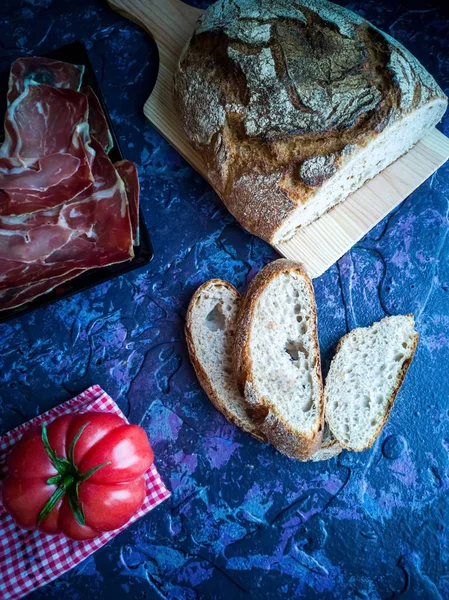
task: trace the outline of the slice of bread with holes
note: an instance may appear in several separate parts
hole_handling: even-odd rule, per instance
[[[230,284],[224,280],[214,279],[203,284],[196,292],[192,298],[187,311],[185,332],[190,358],[200,383],[209,398],[216,408],[230,421],[261,441],[265,441],[265,437],[248,416],[244,400],[235,382],[232,367],[232,351],[234,342],[236,319],[241,300],[240,293]]]
[[[317,332],[315,299],[312,283],[303,266],[288,260],[280,259],[266,266],[252,281],[240,309],[234,348],[234,368],[238,385],[244,396],[251,415],[260,430],[277,449],[291,457],[301,460],[307,460],[319,449],[321,444],[324,401],[319,348]]]
[[[355,329],[342,338],[338,346],[327,377],[325,389],[326,419],[332,433],[341,445],[348,450],[360,451],[371,447],[385,425],[397,394],[412,360],[420,336],[414,329],[414,319],[413,314],[387,317],[369,327]]]

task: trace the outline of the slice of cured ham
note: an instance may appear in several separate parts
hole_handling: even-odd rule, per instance
[[[7,158],[0,158],[0,189],[10,192],[20,191],[25,189],[33,192],[45,191],[50,187],[60,184],[62,181],[76,173],[80,165],[80,160],[71,154],[66,153],[62,153],[30,160],[23,160],[17,157]]]
[[[18,158],[5,159],[0,158],[0,215],[6,215],[13,216],[26,214],[41,210],[47,210],[65,203],[75,198],[81,193],[91,187],[93,180],[91,168],[95,154],[90,145],[90,138],[85,139],[85,133],[89,132],[86,129],[80,133],[76,132],[72,144],[68,149],[70,153],[53,154],[33,161],[29,160],[23,161]]]
[[[94,91],[90,86],[82,87],[82,92],[88,97],[89,113],[88,120],[91,136],[96,138],[101,144],[107,153],[111,150],[114,144],[109,128],[108,122],[105,115],[100,102]]]
[[[0,291],[10,288],[16,288],[45,279],[64,275],[76,269],[84,270],[125,261],[133,257],[133,245],[128,202],[123,182],[101,146],[96,140],[92,140],[92,146],[96,153],[92,169],[95,181],[92,190],[84,192],[77,198],[59,208],[18,217],[0,217]]]
[[[72,90],[54,88],[47,85],[27,85],[21,95],[11,103],[6,112],[5,119],[5,139],[0,151],[0,156],[7,157],[33,158],[47,156],[53,154],[67,152],[76,133],[81,134],[83,128],[87,129],[88,113],[88,100],[84,94]]]
[[[50,292],[73,279],[85,271],[81,269],[77,269],[60,276],[50,278],[34,283],[18,287],[6,289],[0,292],[0,311],[19,307],[34,300],[42,295]]]
[[[93,181],[91,170],[94,153],[89,145],[90,141],[88,122],[88,102],[85,94],[67,89],[59,89],[44,85],[28,85],[8,108],[5,119],[5,141],[0,152],[3,156],[0,160],[0,186],[1,194],[0,215],[21,215],[58,206],[76,197],[91,186]]]
[[[139,215],[139,207],[140,187],[137,168],[135,164],[127,160],[123,160],[115,163],[114,165],[124,183],[128,199],[133,237],[134,246],[140,246]]]
[[[17,97],[21,95],[27,85],[32,84],[44,84],[52,87],[64,89],[80,90],[84,71],[84,66],[76,65],[47,58],[39,57],[26,57],[15,60],[11,67],[9,81],[9,88],[7,97],[8,105],[12,103]]]

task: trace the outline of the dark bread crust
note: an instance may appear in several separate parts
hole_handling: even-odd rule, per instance
[[[307,460],[321,447],[324,407],[324,393],[322,383],[320,351],[316,326],[316,308],[312,283],[303,265],[287,259],[280,259],[271,263],[258,273],[251,283],[241,305],[237,325],[234,350],[234,369],[237,383],[244,396],[248,405],[248,409],[269,442],[281,452],[293,458],[303,461]],[[310,435],[304,434],[299,436],[277,413],[276,409],[267,398],[260,397],[254,387],[252,376],[252,363],[249,346],[254,313],[259,300],[260,296],[270,282],[280,274],[297,272],[303,279],[304,277],[314,302],[311,308],[312,317],[310,322],[314,327],[313,339],[316,350],[315,374],[320,385],[320,393],[317,422],[314,430]]]
[[[405,360],[397,379],[394,389],[388,400],[386,411],[383,419],[379,424],[373,436],[367,445],[361,449],[356,449],[352,447],[336,437],[334,432],[331,430],[332,434],[338,442],[344,449],[357,452],[361,452],[372,447],[375,441],[378,437],[386,424],[388,420],[396,398],[400,388],[402,385],[409,367],[413,359],[419,340],[419,335],[415,330],[414,341],[409,357]],[[346,339],[357,329],[355,329],[344,335],[340,340],[337,346],[332,362],[335,360]],[[410,313],[405,316],[412,318],[414,321],[414,315]],[[328,399],[325,395],[325,407],[327,404]]]
[[[270,3],[257,0],[220,0],[204,13],[175,73],[175,100],[187,136],[204,157],[210,181],[230,211],[247,230],[271,242],[283,224],[298,208],[312,201],[318,191],[353,155],[375,139],[381,132],[407,115],[437,99],[444,100],[445,96],[434,80],[403,46],[352,12],[323,0],[274,0]]]
[[[227,420],[236,425],[259,441],[265,442],[266,438],[258,429],[256,425],[252,426],[250,416],[247,421],[243,421],[234,412],[230,411],[222,399],[218,396],[206,371],[197,355],[192,333],[192,315],[194,307],[206,289],[212,286],[222,286],[228,289],[235,297],[235,302],[240,305],[241,299],[240,293],[231,284],[226,281],[218,279],[214,279],[204,283],[195,293],[190,301],[186,316],[185,330],[185,334],[190,360],[197,376],[199,383],[216,409],[224,415]]]

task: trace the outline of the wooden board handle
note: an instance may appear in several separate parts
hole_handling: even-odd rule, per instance
[[[197,21],[203,12],[202,10],[192,7],[179,0],[108,0],[109,5],[117,12],[136,23],[148,32],[156,41],[158,48],[161,62],[170,68],[174,69],[183,48],[193,32]]]
[[[182,50],[191,37],[199,18],[204,11],[191,7],[179,0],[107,0],[111,8],[138,24],[154,38],[158,46],[160,61],[158,75],[154,88],[144,107],[144,113],[160,133],[170,141],[175,138],[181,140],[181,147],[177,146],[181,152],[197,170],[207,178],[204,163],[201,156],[195,151],[183,133],[177,110],[172,101],[173,75]]]

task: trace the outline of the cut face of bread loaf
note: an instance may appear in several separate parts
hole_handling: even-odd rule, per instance
[[[316,320],[316,309],[312,283],[301,265],[287,260],[278,260],[265,267],[251,283],[242,304],[238,321],[234,354],[234,366],[238,384],[243,392],[252,417],[269,441],[284,454],[305,461],[320,447],[322,432],[323,402],[323,391]]]
[[[326,409],[326,419],[333,435],[344,448],[356,451],[362,451],[372,445],[386,423],[397,393],[403,381],[414,354],[419,337],[414,328],[414,319],[412,315],[387,317],[370,327],[355,329],[342,338],[332,361],[325,386]]]
[[[186,134],[205,158],[209,179],[231,212],[248,231],[276,244],[291,237],[296,229],[316,219],[406,152],[443,117],[448,99],[430,74],[402,45],[354,13],[324,0],[220,0],[203,13],[190,43],[181,57],[175,76],[175,98]]]
[[[332,177],[325,181],[315,190],[312,201],[301,203],[279,227],[271,242],[276,244],[292,237],[298,228],[311,223],[334,206],[344,200],[351,193],[359,188],[368,180],[374,177],[415,145],[435,124],[439,122],[446,108],[438,101],[429,104],[388,127],[383,131],[375,136],[365,147],[348,149],[344,153],[339,168]]]
[[[213,404],[227,419],[258,439],[264,441],[264,437],[248,416],[243,398],[235,382],[232,366],[232,354],[234,343],[235,329],[237,314],[241,300],[240,295],[236,289],[226,281],[216,279],[207,282],[200,287],[192,298],[187,312],[185,332],[190,358],[200,383],[206,393]]]

